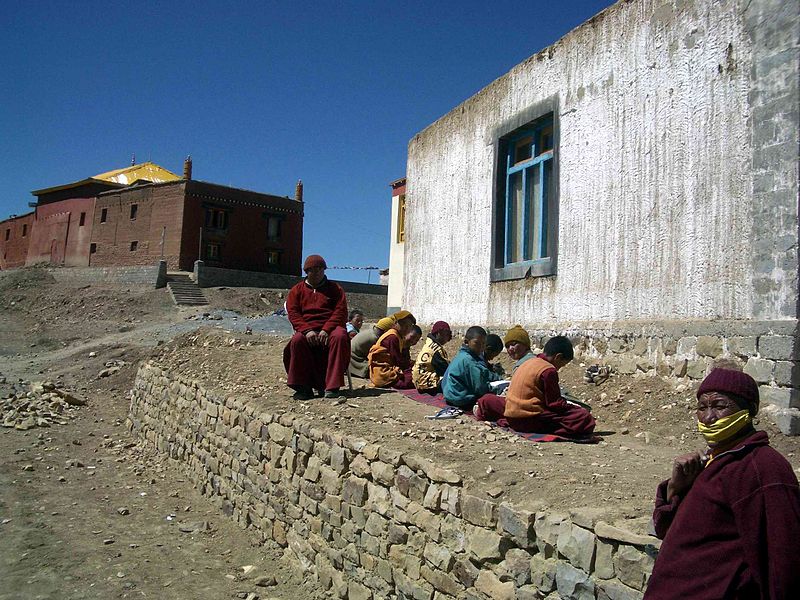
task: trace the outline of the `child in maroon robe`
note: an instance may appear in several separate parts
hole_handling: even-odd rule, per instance
[[[571,361],[574,356],[573,346],[567,337],[555,336],[546,343],[542,354],[526,361],[514,372],[505,398],[492,395],[479,399],[475,415],[480,420],[497,421],[498,425],[508,427],[520,432],[547,433],[577,437],[592,434],[596,421],[586,409],[568,403],[561,395],[557,371]]]

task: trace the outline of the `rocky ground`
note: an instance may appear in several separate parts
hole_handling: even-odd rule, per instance
[[[245,317],[265,316],[282,305],[285,292],[248,289],[209,289],[210,308],[176,309],[165,290],[57,284],[46,272],[34,269],[0,274],[0,480],[0,571],[4,574],[0,598],[269,598],[326,597],[307,584],[278,547],[261,546],[253,535],[237,527],[185,481],[179,468],[160,457],[145,453],[124,428],[129,391],[138,363],[149,358],[231,393],[248,397],[271,411],[292,410],[319,424],[433,458],[464,475],[467,488],[514,503],[568,510],[588,507],[633,530],[645,529],[655,484],[668,474],[672,456],[702,446],[691,413],[696,385],[688,381],[615,375],[599,386],[583,383],[583,370],[593,362],[579,359],[562,371],[562,381],[573,395],[591,404],[604,440],[599,445],[534,444],[467,418],[450,421],[426,420],[436,410],[401,396],[367,388],[360,379],[342,405],[320,400],[299,404],[290,399],[280,358],[287,337],[215,327],[214,309],[229,309]],[[785,438],[763,417],[758,425],[770,433],[772,442],[800,471],[799,438]],[[350,303],[363,307],[369,317],[380,317],[381,305],[369,297],[353,297]]]

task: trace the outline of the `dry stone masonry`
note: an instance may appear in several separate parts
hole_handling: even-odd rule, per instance
[[[388,598],[423,600],[455,598],[507,600],[519,599],[622,600],[641,599],[660,543],[653,537],[640,535],[609,525],[586,509],[563,514],[535,511],[486,499],[464,489],[461,476],[430,461],[332,431],[320,429],[290,413],[266,414],[239,397],[226,397],[207,387],[172,374],[151,361],[139,369],[131,395],[129,428],[154,449],[179,462],[202,492],[216,500],[224,514],[286,548],[301,567],[334,597],[361,600]]]

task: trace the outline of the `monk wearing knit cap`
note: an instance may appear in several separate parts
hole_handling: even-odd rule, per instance
[[[448,355],[444,347],[452,338],[452,332],[448,323],[443,321],[437,321],[433,325],[422,349],[418,355],[412,369],[412,377],[414,385],[420,392],[435,394],[441,391],[441,380],[450,363]]]
[[[759,410],[759,389],[754,379],[739,370],[716,368],[702,382],[697,392],[696,426],[707,442],[707,449],[679,456],[674,460],[671,477],[658,486],[653,521],[657,536],[664,540],[645,594],[646,600],[685,599],[769,598],[773,600],[795,598],[800,590],[800,490],[792,467],[782,455],[770,447],[767,433],[753,429],[752,420]]]
[[[364,378],[369,378],[368,363],[368,354],[373,345],[377,342],[378,338],[391,328],[396,322],[392,316],[379,319],[376,324],[359,332],[351,341],[350,371],[353,376]]]
[[[525,329],[521,325],[517,325],[508,330],[503,341],[508,354],[512,359],[516,361],[512,369],[512,374],[524,363],[535,356],[531,351],[531,343],[529,335]]]
[[[309,255],[302,266],[306,276],[305,280],[292,287],[287,296],[286,311],[295,333],[284,351],[284,363],[287,373],[287,384],[295,390],[294,399],[307,400],[314,397],[314,390],[328,398],[337,398],[340,394],[339,389],[344,385],[344,374],[350,360],[350,339],[345,328],[348,314],[345,293],[341,287],[325,277],[326,262],[320,255]]]
[[[408,389],[413,387],[412,374],[412,365],[409,355],[403,351],[407,346],[407,338],[416,322],[415,318],[408,310],[402,310],[392,315],[395,322],[385,333],[381,335],[371,348],[368,355],[369,375],[371,381],[375,387],[402,389]]]

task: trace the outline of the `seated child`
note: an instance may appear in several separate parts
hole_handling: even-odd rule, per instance
[[[498,375],[502,376],[506,375],[501,363],[491,364],[491,360],[497,357],[502,351],[504,346],[503,341],[497,334],[488,334],[486,340],[486,347],[482,357],[487,367]]]
[[[414,324],[404,338],[402,353],[403,361],[400,366],[404,371],[408,369],[413,369],[414,362],[411,358],[410,353],[410,349],[418,343],[422,335],[422,330],[418,325]]]
[[[546,343],[542,354],[526,361],[514,372],[505,398],[492,395],[479,399],[476,417],[480,420],[497,421],[498,425],[508,427],[521,432],[549,433],[566,436],[587,436],[595,430],[595,420],[586,409],[568,403],[561,395],[557,371],[571,361],[574,356],[573,345],[567,337],[555,336]]]
[[[449,324],[443,321],[437,321],[433,325],[424,345],[418,356],[412,369],[412,380],[417,390],[424,393],[437,394],[441,389],[441,380],[449,365],[449,358],[444,347],[452,338],[452,334]]]
[[[359,333],[364,321],[364,316],[362,311],[355,309],[350,311],[346,325],[346,331],[351,339],[355,337]]]
[[[411,371],[412,365],[409,353],[403,354],[408,335],[413,333],[413,328],[416,324],[415,317],[408,311],[402,310],[392,316],[397,320],[395,324],[379,337],[368,353],[369,378],[375,387],[402,389],[408,389],[413,387]]]
[[[351,339],[351,355],[349,368],[352,375],[358,377],[365,378],[369,378],[368,367],[368,354],[371,348],[383,334],[391,328],[395,324],[395,319],[392,315],[378,320],[374,326],[360,331],[355,337]]]
[[[509,356],[516,362],[512,369],[512,376],[519,367],[529,359],[534,358],[534,354],[531,351],[531,344],[529,336],[526,330],[519,325],[516,325],[507,332],[504,341],[505,347]]]
[[[442,380],[442,389],[444,398],[448,405],[457,407],[465,411],[471,411],[476,402],[482,397],[495,395],[487,393],[489,389],[489,382],[499,380],[499,376],[489,369],[481,359],[481,354],[485,349],[487,333],[482,327],[473,326],[466,330],[463,345],[449,366]]]

